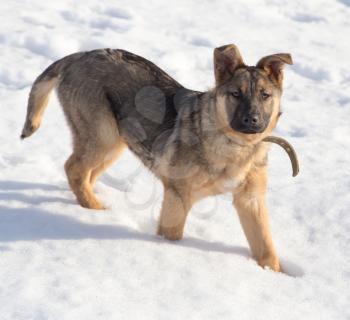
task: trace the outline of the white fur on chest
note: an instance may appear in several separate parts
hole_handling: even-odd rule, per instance
[[[234,165],[224,165],[218,171],[216,176],[212,177],[213,182],[214,182],[217,193],[222,193],[233,192],[236,188],[240,186],[245,177],[247,171],[245,167],[238,167]]]
[[[233,190],[237,188],[240,184],[241,183],[241,179],[235,178],[229,178],[227,179],[219,180],[217,184],[218,190],[222,193],[233,192]]]
[[[201,181],[201,183],[193,185],[194,197],[198,200],[204,197],[221,194],[228,193],[234,193],[235,189],[239,187],[244,179],[244,175],[240,174],[236,175],[230,175],[223,171],[219,174],[215,175],[216,176],[207,177],[207,179]]]

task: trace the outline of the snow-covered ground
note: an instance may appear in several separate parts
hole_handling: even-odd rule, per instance
[[[350,0],[279,1],[275,0],[201,1],[117,1],[77,0],[63,1],[20,0],[0,2],[0,320],[96,319],[350,319],[350,90]],[[191,89],[204,90],[213,85],[212,48],[232,42],[238,45],[246,61],[251,65],[264,55],[280,52],[292,52],[295,65],[286,67],[282,116],[275,134],[286,138],[296,147],[301,163],[301,174],[292,179],[290,164],[286,154],[278,146],[272,146],[270,154],[268,199],[273,237],[286,274],[280,274],[260,268],[250,257],[246,241],[228,195],[202,201],[192,209],[186,228],[184,241],[172,243],[154,236],[162,194],[160,185],[129,152],[108,170],[97,185],[97,195],[108,208],[104,213],[80,208],[68,187],[62,165],[70,153],[70,135],[56,98],[52,98],[40,129],[32,138],[22,142],[19,138],[25,115],[27,97],[32,81],[48,65],[57,59],[72,52],[104,47],[121,48],[137,53],[155,62],[183,84]]]

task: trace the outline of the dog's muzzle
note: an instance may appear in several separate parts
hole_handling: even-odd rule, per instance
[[[262,133],[266,128],[268,124],[269,119],[265,119],[262,115],[252,112],[254,113],[247,113],[241,116],[237,116],[232,119],[231,124],[232,129],[239,132],[247,134],[251,134]]]

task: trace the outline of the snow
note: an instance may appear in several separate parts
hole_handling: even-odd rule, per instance
[[[350,125],[349,61],[350,2],[346,0],[275,1],[150,1],[51,1],[1,1],[0,38],[0,320],[98,319],[350,319],[350,214]],[[63,164],[70,153],[70,135],[56,98],[52,97],[39,131],[25,142],[18,140],[26,113],[26,102],[31,83],[44,68],[57,59],[72,52],[104,47],[123,48],[152,60],[185,86],[199,91],[213,86],[212,53],[214,47],[233,42],[238,45],[246,61],[252,65],[264,55],[280,52],[290,52],[296,64],[286,67],[283,113],[275,133],[291,142],[298,152],[302,173],[296,178],[292,178],[288,156],[277,146],[272,146],[270,153],[268,200],[273,237],[285,274],[280,274],[260,268],[250,256],[246,240],[228,195],[207,199],[197,204],[190,213],[183,241],[172,243],[154,235],[162,196],[162,187],[129,152],[113,165],[97,184],[97,195],[108,209],[103,212],[87,210],[78,206],[65,178]]]

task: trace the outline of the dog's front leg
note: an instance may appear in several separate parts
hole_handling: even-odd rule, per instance
[[[164,190],[164,197],[160,216],[157,234],[162,235],[166,238],[170,240],[180,240],[183,236],[183,232],[187,215],[189,208],[185,199],[175,188],[165,187]]]
[[[257,260],[258,264],[263,267],[267,266],[268,267],[275,271],[281,271],[279,261],[276,255],[271,236],[269,225],[267,207],[266,209],[265,197],[267,181],[265,167],[259,167],[251,171],[247,176],[244,184],[237,189],[234,193],[234,205],[238,213],[240,220],[242,226],[252,252],[253,257]]]

